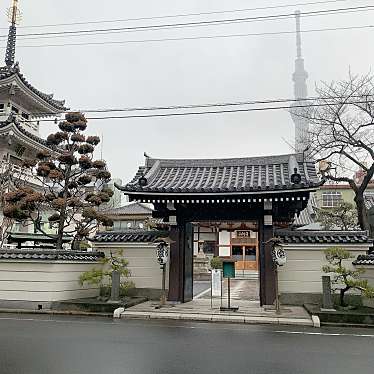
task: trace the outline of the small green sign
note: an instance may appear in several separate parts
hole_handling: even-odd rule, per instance
[[[226,278],[235,278],[235,261],[233,260],[226,260],[224,261],[223,262],[223,277]]]

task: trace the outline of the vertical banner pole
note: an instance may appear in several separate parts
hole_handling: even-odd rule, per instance
[[[232,308],[231,307],[230,302],[230,277],[226,278],[228,279],[228,309]]]
[[[221,290],[220,301],[220,308],[222,308],[222,304],[223,292],[223,288],[222,284],[223,280],[223,272],[221,272],[220,279]]]
[[[162,267],[162,289],[161,302],[161,306],[164,306],[166,303],[166,264],[163,264]]]
[[[213,269],[211,272],[211,284],[210,291],[211,305],[211,309],[213,309]]]
[[[281,314],[280,305],[279,295],[278,284],[278,268],[276,265],[275,272],[275,286],[276,298],[275,300],[276,314]]]

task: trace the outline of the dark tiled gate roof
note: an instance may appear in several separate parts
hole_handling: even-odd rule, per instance
[[[276,237],[280,239],[282,243],[287,244],[338,244],[358,244],[371,243],[374,241],[368,235],[366,231],[325,231],[281,230],[276,231]]]
[[[123,187],[119,186],[121,190],[131,193],[165,193],[172,194],[195,193],[241,193],[245,192],[308,189],[312,190],[319,186],[319,182],[313,162],[304,162],[302,154],[246,158],[218,159],[160,159],[146,158],[145,166],[141,166],[133,180]],[[301,182],[297,184],[291,183],[291,176],[296,168],[301,177]],[[140,185],[139,180],[143,176],[146,181],[145,186]]]
[[[142,243],[153,242],[155,239],[168,236],[168,232],[153,230],[155,231],[138,231],[132,230],[134,231],[112,232],[100,232],[96,234],[93,240],[98,243],[103,242],[107,243],[114,242],[138,242]]]

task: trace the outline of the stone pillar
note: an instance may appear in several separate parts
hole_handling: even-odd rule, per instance
[[[112,279],[111,296],[110,300],[113,301],[119,301],[120,293],[120,273],[117,271],[113,271],[111,277]]]
[[[331,283],[330,276],[322,276],[322,284],[323,292],[322,309],[326,310],[330,310],[334,309],[333,298],[332,299],[331,287]]]

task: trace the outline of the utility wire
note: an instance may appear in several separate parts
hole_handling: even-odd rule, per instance
[[[59,38],[68,38],[72,37],[93,36],[100,35],[119,34],[131,32],[143,32],[154,31],[147,29],[145,30],[122,30],[110,31],[94,32],[87,34],[72,34],[64,35],[66,34],[56,35],[51,35],[32,37],[19,37],[19,40],[41,40]],[[348,14],[360,12],[364,10],[352,10],[348,11],[336,13],[336,15]],[[332,14],[324,13],[326,14],[312,14],[306,15],[303,17],[328,16]],[[161,29],[163,30],[176,29],[180,29],[185,28],[191,26],[181,26],[177,27],[167,27]],[[294,13],[292,16],[283,17],[275,20],[282,20],[295,19]],[[268,21],[275,21],[272,19],[262,19],[258,20],[247,21],[249,22]],[[364,11],[374,11],[374,8],[366,10]],[[225,23],[226,26],[231,23]],[[208,25],[201,25],[204,26],[210,26]]]
[[[344,105],[353,104],[361,104],[374,103],[371,99],[370,101],[357,101],[351,102],[329,103],[325,103],[302,105],[295,105],[290,108],[290,106],[276,106],[272,107],[250,108],[241,109],[223,110],[217,110],[198,112],[197,111],[191,112],[187,112],[161,113],[151,114],[125,115],[113,116],[91,117],[86,117],[87,120],[98,120],[121,119],[132,119],[172,117],[183,116],[200,115],[223,114],[235,113],[248,112],[260,112],[265,111],[280,110],[284,109],[288,110],[292,109],[318,107],[329,106],[333,104],[337,105],[338,104]],[[40,119],[39,122],[55,122],[57,119]],[[34,121],[23,121],[26,122],[36,122]]]
[[[97,29],[92,29],[69,31],[53,32],[35,33],[19,34],[18,37],[35,36],[58,35],[70,35],[77,34],[86,35],[94,32],[96,33],[112,31],[122,31],[124,32],[128,30],[159,30],[165,28],[182,27],[198,27],[208,25],[218,25],[228,23],[241,23],[255,20],[278,19],[278,18],[294,16],[294,13],[287,13],[289,14],[268,15],[264,16],[248,17],[237,18],[218,20],[213,20],[178,23],[173,23],[157,25],[134,26],[117,28]],[[365,6],[358,7],[338,8],[334,9],[303,12],[300,16],[315,14],[337,13],[342,11],[359,10],[365,10],[374,9],[374,5],[367,5]],[[8,38],[8,34],[4,35],[1,35],[2,38]]]
[[[134,21],[150,20],[159,19],[175,18],[208,15],[217,14],[234,13],[256,11],[261,10],[276,9],[294,7],[304,6],[325,4],[346,2],[352,0],[324,0],[326,1],[304,2],[294,3],[290,4],[267,6],[264,7],[246,8],[228,10],[216,11],[211,11],[191,13],[186,13],[170,15],[154,16],[133,18],[119,19],[106,20],[94,21],[76,22],[68,23],[48,24],[40,25],[28,25],[19,27],[20,29],[33,28],[59,27],[64,26],[86,25],[89,24],[114,23]],[[7,29],[9,28],[3,27],[1,29]]]
[[[344,96],[333,96],[329,97],[309,97],[301,99],[284,98],[240,101],[196,104],[175,105],[163,106],[136,107],[122,108],[103,108],[87,109],[71,110],[59,113],[62,114],[72,112],[95,113],[125,112],[144,111],[169,110],[187,109],[206,108],[217,107],[238,106],[262,104],[297,103],[302,103],[310,101],[323,100],[340,100],[344,99]],[[374,95],[353,95],[349,97],[355,99],[358,98],[370,98],[374,96]],[[56,113],[48,112],[42,112],[40,113],[33,113],[34,116],[53,115]],[[294,108],[294,104],[290,105]]]
[[[247,33],[241,34],[232,34],[214,35],[190,37],[162,38],[116,41],[90,42],[61,43],[59,44],[45,44],[23,45],[16,46],[18,48],[32,48],[55,47],[82,46],[114,45],[134,44],[139,43],[157,42],[178,41],[219,39],[244,37],[261,36],[272,36],[296,34],[296,31],[280,31],[278,32]],[[353,26],[328,28],[301,30],[300,33],[328,32],[333,31],[360,30],[374,28],[374,25],[364,25],[360,26]],[[0,47],[0,49],[7,49],[4,47]]]

